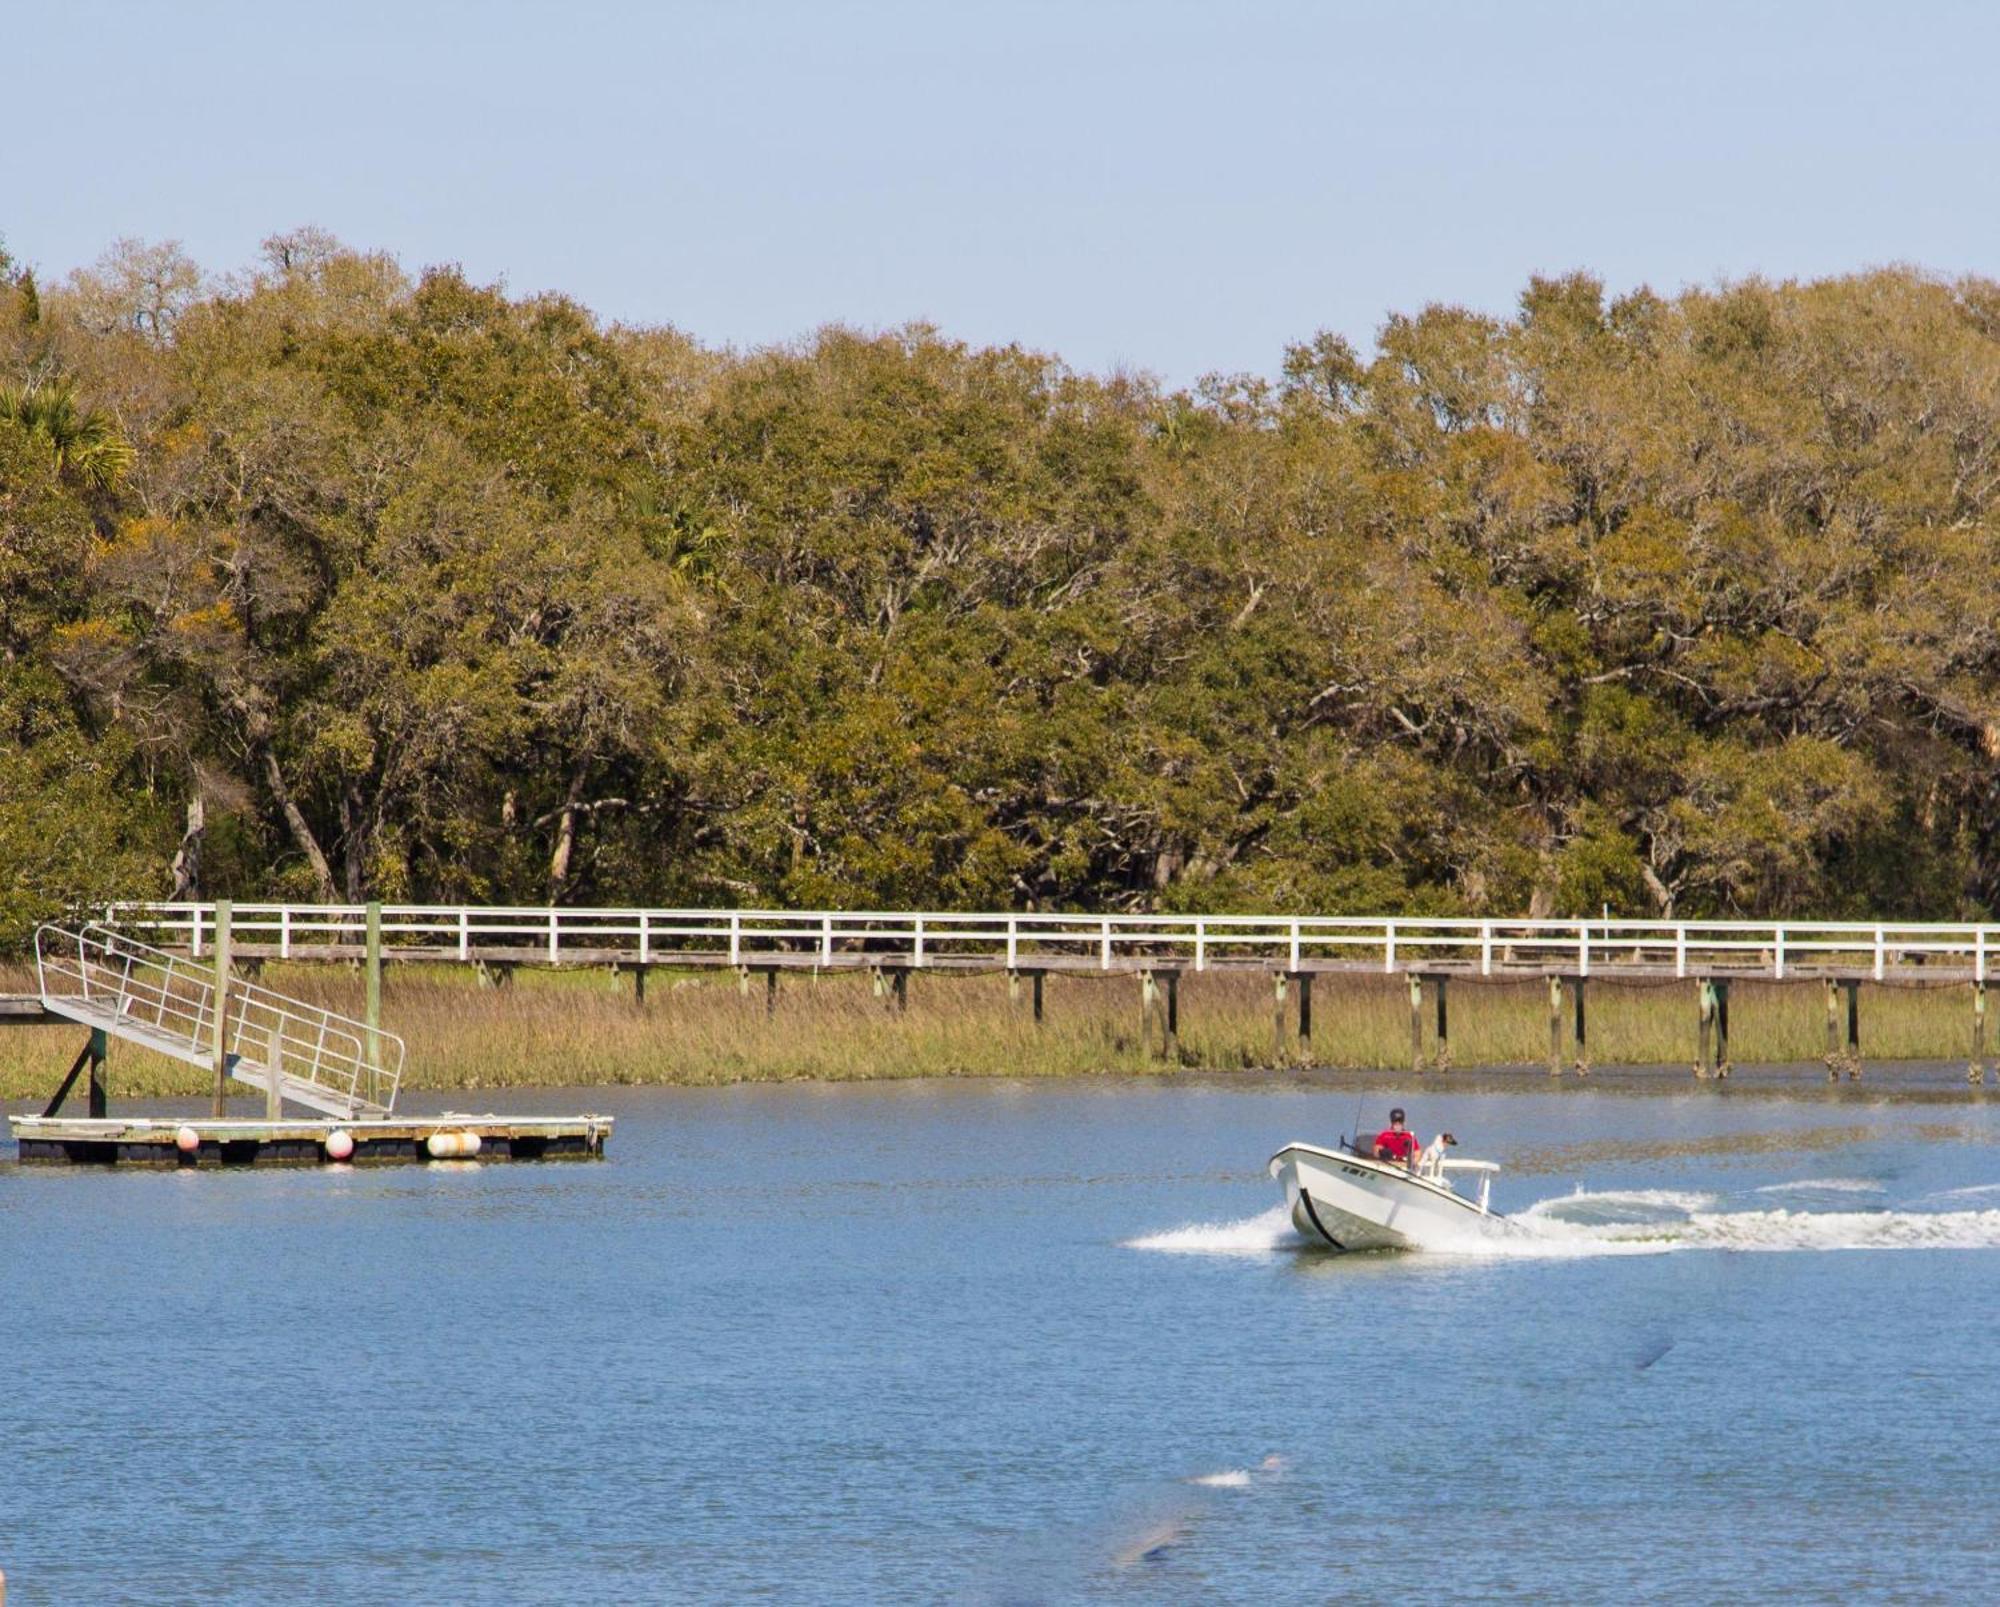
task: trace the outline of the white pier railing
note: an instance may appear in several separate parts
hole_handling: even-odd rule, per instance
[[[1889,977],[1988,976],[2000,949],[2000,925],[1894,922],[1799,922],[1150,915],[452,906],[377,906],[382,951],[390,958],[495,963],[964,968],[1130,971],[1156,968],[1317,970],[1697,977],[1707,975]],[[369,905],[235,904],[232,937],[243,954],[262,958],[358,958],[365,952]],[[214,943],[215,909],[210,903],[119,905],[105,912],[106,923],[199,958]]]

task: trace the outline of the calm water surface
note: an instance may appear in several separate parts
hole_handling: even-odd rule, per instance
[[[762,1088],[509,1098],[512,1109],[611,1108],[620,1122],[607,1163],[170,1175],[19,1168],[1,1145],[0,1552],[11,1603],[125,1600],[1253,1600],[1434,1592],[1474,1598],[1949,1601],[1989,1596],[1996,1569],[1991,1466],[2000,1423],[1992,1339],[2000,1298],[2000,1112],[1973,1100],[1419,1090],[1414,1123],[1506,1163],[1495,1205],[1526,1218],[1523,1243],[1495,1258],[1324,1257],[1297,1246],[1261,1165],[1283,1139],[1327,1139],[1353,1124],[1351,1090],[1115,1084]]]

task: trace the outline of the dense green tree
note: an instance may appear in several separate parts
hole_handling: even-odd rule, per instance
[[[1276,380],[1222,376],[1172,394],[1143,379],[1081,376],[1039,353],[966,347],[923,325],[744,353],[707,350],[676,331],[608,328],[562,296],[511,297],[445,269],[415,277],[308,228],[271,238],[255,270],[214,282],[175,249],[122,241],[95,267],[51,288],[0,262],[0,833],[23,893],[6,919],[120,886],[323,897],[1227,909],[1964,915],[2000,905],[2000,286],[1904,272],[1611,298],[1587,274],[1531,281],[1511,318],[1437,306],[1387,318],[1371,354],[1324,334],[1290,348]],[[32,851],[21,822],[52,813],[77,831]],[[192,801],[207,835],[199,884],[179,823]]]

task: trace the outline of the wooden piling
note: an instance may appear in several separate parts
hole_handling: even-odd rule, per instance
[[[214,912],[214,972],[213,999],[214,1005],[212,1066],[213,1070],[212,1117],[226,1116],[227,1077],[226,1027],[229,1003],[232,904],[229,899],[216,901]]]
[[[109,1038],[102,1029],[92,1029],[87,1050],[89,1055],[88,1114],[92,1119],[102,1119],[108,1115],[108,1060]]]
[[[1435,995],[1435,1025],[1436,1049],[1434,1063],[1437,1071],[1447,1071],[1452,1067],[1449,1043],[1448,989],[1449,978],[1443,974],[1432,978]]]
[[[1423,981],[1420,974],[1411,971],[1407,978],[1409,1009],[1411,1066],[1412,1073],[1421,1073],[1424,1068],[1423,1037]]]
[[[1825,1063],[1829,1082],[1838,1080],[1841,1062],[1839,1023],[1839,983],[1829,976],[1823,983],[1825,1014]]]
[[[1150,1060],[1152,1055],[1154,1019],[1157,1011],[1159,990],[1152,971],[1148,969],[1139,973],[1141,1000],[1140,1033],[1143,1058]]]
[[[283,1114],[281,1087],[282,1061],[282,1027],[274,1026],[266,1043],[265,1066],[268,1081],[265,1104],[265,1120],[274,1122],[281,1121]]]
[[[1312,973],[1299,971],[1295,976],[1298,988],[1297,1023],[1298,1039],[1302,1047],[1310,1044],[1312,1036]]]
[[[1031,974],[1032,1012],[1034,1022],[1038,1027],[1044,1023],[1044,994],[1045,972],[1038,969]]]
[[[1968,1072],[1968,1081],[1975,1085],[1983,1085],[1985,1077],[1986,1004],[1986,983],[1982,977],[1972,983],[1973,1005],[1972,1048],[1971,1061]]]
[[[1863,1071],[1860,1045],[1858,999],[1859,982],[1857,978],[1845,981],[1847,1025],[1846,1068],[1849,1080],[1860,1080]]]
[[[1578,1076],[1587,1076],[1590,1069],[1587,1046],[1586,981],[1581,975],[1573,980],[1574,1032],[1575,1055],[1574,1068]]]
[[[1286,1058],[1286,1009],[1289,978],[1285,971],[1273,972],[1274,996],[1272,1061],[1274,1067],[1283,1064]]]
[[[366,1048],[369,1065],[369,1099],[379,1104],[380,1027],[382,990],[381,903],[371,900],[366,907],[365,948],[366,998],[365,1004]]]
[[[770,967],[765,970],[765,1013],[767,1020],[775,1017],[779,981],[777,967]]]
[[[647,978],[649,967],[642,965],[636,965],[631,968],[633,980],[633,996],[635,1008],[642,1010],[646,1007]]]
[[[1697,1010],[1698,1018],[1697,1051],[1694,1074],[1698,1080],[1706,1080],[1712,1075],[1712,1030],[1715,1011],[1714,987],[1711,981],[1704,979],[1697,982]]]
[[[1729,1007],[1730,985],[1728,981],[1717,981],[1713,985],[1715,1000],[1715,1039],[1716,1061],[1714,1072],[1717,1079],[1727,1079],[1731,1074],[1732,1067],[1729,1047],[1730,1025]]]
[[[1548,979],[1549,1052],[1548,1072],[1553,1078],[1562,1075],[1563,1021],[1562,979],[1552,974]]]
[[[1165,1056],[1170,1065],[1178,1065],[1178,993],[1179,971],[1167,971],[1165,975],[1165,1031],[1164,1044]]]

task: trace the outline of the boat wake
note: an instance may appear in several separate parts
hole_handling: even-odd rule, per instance
[[[1257,1256],[1300,1247],[1305,1243],[1293,1228],[1286,1206],[1278,1205],[1256,1216],[1233,1222],[1200,1223],[1125,1241],[1124,1248],[1187,1254]]]
[[[1488,1219],[1442,1243],[1428,1245],[1424,1254],[1473,1259],[1553,1259],[1708,1250],[1774,1252],[2000,1248],[2000,1209],[1915,1210],[1901,1209],[1796,1209],[1758,1205],[1735,1209],[1719,1194],[1680,1190],[1580,1190],[1537,1202],[1508,1217]],[[1126,1241],[1125,1248],[1169,1253],[1228,1256],[1264,1256],[1312,1248],[1293,1228],[1283,1206],[1238,1221],[1195,1224]],[[1827,1188],[1823,1182],[1787,1186],[1791,1192],[1861,1193]]]

